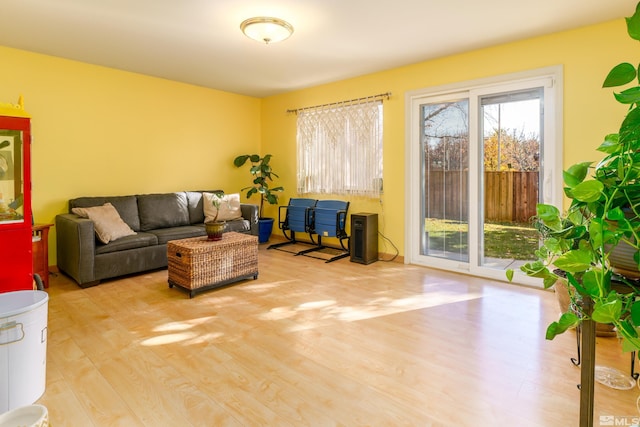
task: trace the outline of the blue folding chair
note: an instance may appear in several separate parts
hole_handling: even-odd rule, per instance
[[[326,262],[331,262],[349,256],[349,237],[345,231],[349,202],[337,200],[318,200],[316,204],[310,211],[310,230],[309,234],[312,242],[316,244],[316,247],[300,252],[298,254],[326,260]],[[323,237],[338,238],[342,251],[322,244]],[[324,252],[339,251],[328,259],[320,256],[314,256],[313,252],[326,250],[330,250]],[[317,242],[314,240],[313,235],[316,235]]]
[[[270,245],[267,249],[277,249],[283,246],[298,243],[310,243],[308,242],[299,242],[296,238],[296,232],[303,233],[309,233],[310,229],[311,211],[316,204],[317,200],[306,198],[290,198],[288,206],[279,206],[278,225],[287,241]]]

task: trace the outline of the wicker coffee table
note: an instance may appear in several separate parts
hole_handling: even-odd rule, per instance
[[[188,290],[190,299],[198,292],[222,286],[238,281],[251,278],[258,279],[258,237],[234,232],[226,232],[220,241],[210,241],[205,237],[198,237],[171,241],[167,242],[168,264],[168,280],[170,289],[175,285]]]

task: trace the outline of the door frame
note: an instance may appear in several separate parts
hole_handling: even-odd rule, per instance
[[[562,158],[563,136],[563,65],[558,65],[536,69],[462,82],[431,87],[410,91],[405,94],[405,229],[404,262],[500,280],[507,280],[504,271],[477,267],[477,257],[472,257],[470,252],[469,263],[424,256],[420,255],[421,236],[414,231],[424,228],[420,217],[421,207],[420,193],[422,185],[420,177],[422,155],[420,153],[421,139],[417,125],[420,119],[419,108],[415,108],[415,103],[422,99],[477,90],[486,91],[493,87],[517,84],[548,78],[554,90],[550,91],[545,90],[544,129],[545,148],[541,165],[543,202],[554,205],[561,210],[563,201],[562,179],[563,163]],[[478,229],[479,213],[473,209],[469,209],[469,230],[468,243],[470,248],[478,246],[480,233]],[[534,278],[529,278],[517,269],[513,281],[522,284],[541,287],[542,283]],[[479,132],[478,117],[470,112],[470,139]],[[478,197],[481,187],[470,191],[470,206],[478,206]],[[477,150],[469,150],[469,162],[478,165],[481,160]],[[470,97],[470,109],[476,102]],[[548,92],[552,95],[550,100]]]

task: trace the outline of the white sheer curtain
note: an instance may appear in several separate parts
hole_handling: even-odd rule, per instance
[[[382,188],[382,100],[373,100],[369,102],[361,102],[354,104],[333,104],[322,107],[300,110],[297,117],[297,190],[299,194],[312,193],[345,194],[379,198]]]

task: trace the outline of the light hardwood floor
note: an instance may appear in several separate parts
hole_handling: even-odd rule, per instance
[[[38,402],[48,407],[52,426],[513,426],[524,427],[577,426],[579,410],[579,369],[570,362],[576,351],[574,331],[547,342],[543,330],[559,314],[554,294],[550,292],[397,263],[379,262],[364,266],[345,259],[331,263],[260,247],[259,278],[188,298],[186,292],[168,288],[166,270],[111,281],[83,290],[60,273],[50,277],[46,392]],[[595,426],[601,416],[640,416],[636,403],[640,390],[618,391],[596,383]],[[617,338],[597,338],[597,364],[629,372],[630,356],[621,352]]]

